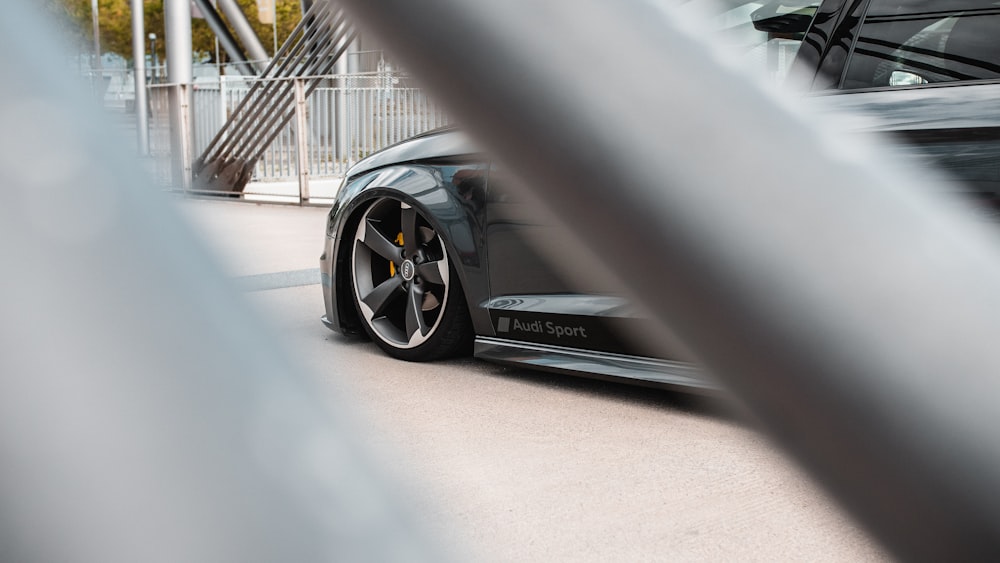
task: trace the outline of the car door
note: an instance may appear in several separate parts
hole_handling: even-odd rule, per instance
[[[486,305],[497,338],[528,344],[611,353],[677,359],[679,355],[670,349],[649,350],[635,343],[634,332],[642,330],[649,321],[623,297],[613,280],[599,272],[581,271],[573,267],[574,256],[585,249],[540,206],[524,198],[519,190],[512,189],[513,179],[496,166],[491,169],[487,199],[486,239],[491,298]]]

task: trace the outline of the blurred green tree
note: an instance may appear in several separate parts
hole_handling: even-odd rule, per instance
[[[99,0],[98,5],[101,46],[103,53],[115,53],[129,60],[132,58],[131,0]],[[93,43],[93,30],[91,10],[91,0],[40,0],[43,7],[57,19],[63,31],[79,48],[81,52],[91,52]],[[275,0],[276,22],[279,46],[286,40],[301,19],[300,0]],[[156,43],[156,49],[161,61],[165,56],[163,4],[165,0],[144,0],[145,34],[155,33],[159,39]],[[206,22],[195,18],[192,23],[193,48],[196,58],[214,61],[215,53],[215,37]],[[237,0],[267,51],[272,51],[274,43],[274,30],[271,24],[263,24],[259,21],[256,0]],[[221,51],[222,63],[227,61],[226,53]]]

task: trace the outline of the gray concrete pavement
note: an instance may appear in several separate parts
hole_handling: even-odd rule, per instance
[[[250,301],[275,322],[305,366],[314,372],[320,391],[356,408],[365,422],[365,439],[380,447],[386,468],[395,474],[430,530],[439,535],[458,560],[525,561],[880,561],[888,556],[766,439],[726,407],[725,401],[501,367],[469,359],[430,364],[413,364],[387,359],[371,343],[346,339],[325,329],[318,320],[323,308],[319,286],[279,281],[316,267],[322,243],[325,210],[184,199],[181,208],[235,276],[269,276],[271,288],[250,293]]]
[[[318,268],[324,237],[327,209],[319,207],[304,207],[202,199],[177,199],[179,206],[191,220],[192,227],[203,235],[211,248],[215,249],[224,267],[235,276],[259,275]]]

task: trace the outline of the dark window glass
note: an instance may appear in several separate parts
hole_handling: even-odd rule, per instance
[[[980,1],[976,7],[968,0],[945,2],[902,2],[898,0],[874,0],[864,20],[842,84],[843,89],[915,85],[965,80],[1000,79],[1000,6]]]

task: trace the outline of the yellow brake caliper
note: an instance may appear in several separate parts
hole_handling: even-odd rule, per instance
[[[403,247],[404,243],[403,233],[399,232],[397,236],[394,240],[394,242]],[[390,277],[394,277],[396,274],[396,269],[394,264],[391,260],[389,263],[390,273]]]

